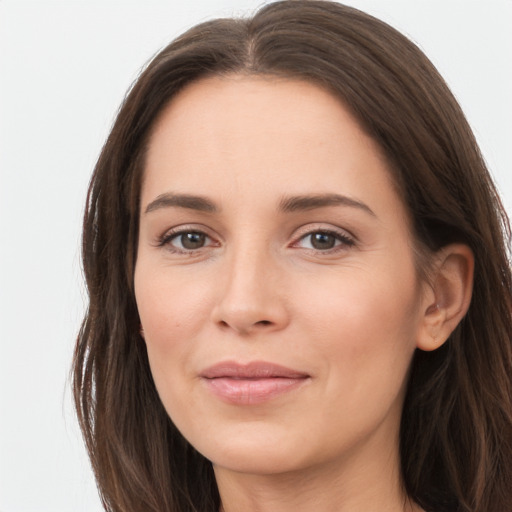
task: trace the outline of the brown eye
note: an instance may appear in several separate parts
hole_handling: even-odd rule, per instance
[[[190,250],[195,250],[204,247],[207,238],[204,233],[196,232],[188,232],[177,235],[173,241],[178,243],[179,248]]]
[[[329,233],[320,232],[309,234],[311,246],[315,249],[320,250],[327,250],[332,248],[336,245],[337,239],[333,234]]]
[[[206,246],[211,245],[212,241],[210,237],[204,233],[199,231],[179,231],[167,235],[162,238],[159,244],[160,248],[166,246],[168,249],[174,252],[180,253],[190,252],[201,249]]]
[[[354,245],[354,240],[341,232],[319,230],[317,231],[311,231],[303,236],[301,238],[295,245],[299,247],[311,250],[319,251],[319,252],[339,249],[342,250],[347,249]]]

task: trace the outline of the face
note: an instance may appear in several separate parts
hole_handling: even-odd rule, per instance
[[[315,85],[291,80],[234,76],[204,79],[185,88],[163,111],[150,138],[141,197],[140,233],[135,276],[135,291],[151,368],[160,397],[171,419],[192,445],[219,468],[259,474],[279,473],[337,463],[342,464],[365,452],[373,456],[395,450],[407,372],[421,326],[422,290],[415,268],[408,218],[383,155],[338,99]]]

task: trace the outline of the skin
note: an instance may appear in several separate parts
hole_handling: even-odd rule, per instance
[[[382,153],[338,99],[315,85],[299,81],[270,78],[233,76],[204,79],[187,87],[164,109],[151,135],[141,196],[140,233],[135,278],[135,292],[154,381],[168,414],[189,442],[213,463],[224,511],[419,511],[401,492],[398,451],[399,424],[409,366],[415,348],[439,334],[430,318],[439,314],[432,288],[421,282],[416,271],[409,219]],[[213,394],[200,375],[205,368],[225,360],[238,362],[269,361],[307,374],[301,386],[252,406],[227,403]],[[359,204],[347,202],[282,211],[283,198],[337,193]],[[177,204],[161,200],[163,194],[200,196],[216,206],[217,211],[202,211],[193,202]],[[182,232],[205,233],[193,249],[184,248]],[[459,257],[451,257],[445,282],[457,282]],[[313,232],[323,240],[330,249],[314,244]]]

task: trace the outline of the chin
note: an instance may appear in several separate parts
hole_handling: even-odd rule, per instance
[[[319,461],[312,460],[318,458],[316,447],[312,444],[310,438],[306,439],[290,432],[289,428],[279,428],[274,425],[264,427],[261,423],[254,425],[239,425],[234,429],[224,432],[218,431],[214,438],[202,436],[198,439],[188,439],[200,453],[213,463],[214,468],[221,468],[240,473],[260,475],[282,474],[304,469]]]
[[[274,445],[273,447],[259,447],[258,449],[250,450],[241,447],[234,449],[230,449],[218,454],[213,454],[213,457],[208,457],[215,468],[221,468],[238,473],[256,475],[272,475],[289,473],[306,468],[307,464],[301,462],[295,458],[292,453],[277,449]]]
[[[239,410],[227,417],[222,417],[208,409],[196,415],[180,414],[184,409],[165,407],[172,422],[189,444],[216,467],[222,467],[239,473],[262,474],[273,474],[292,470],[297,464],[298,446],[305,447],[311,445],[311,440],[301,439],[300,432],[294,431],[286,421],[270,418],[262,411],[258,416],[253,412],[244,417]]]

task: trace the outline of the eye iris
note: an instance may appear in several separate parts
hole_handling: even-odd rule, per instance
[[[316,249],[324,250],[333,248],[336,242],[336,238],[331,234],[318,232],[320,233],[315,233],[311,235],[311,245]]]
[[[196,232],[188,232],[190,233],[185,233],[181,235],[180,239],[182,246],[186,249],[196,249],[200,248],[204,246],[206,237],[204,234]]]

